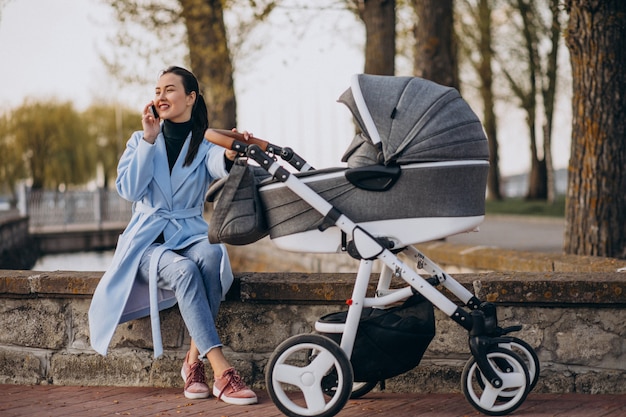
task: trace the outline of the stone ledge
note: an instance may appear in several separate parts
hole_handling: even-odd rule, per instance
[[[506,304],[564,305],[568,304],[605,305],[626,305],[626,274],[615,272],[487,272],[456,274],[453,277],[473,292],[478,288],[480,299]],[[228,294],[228,300],[263,303],[299,303],[332,304],[344,303],[351,296],[355,274],[349,273],[328,274],[280,273],[241,273],[236,275],[235,283]],[[103,272],[87,272],[65,271],[45,272],[0,270],[0,296],[12,298],[71,297],[90,298]],[[370,284],[370,295],[374,289],[374,284]]]
[[[441,241],[427,243],[419,246],[425,255],[441,264],[453,265],[476,270],[543,272],[549,271],[556,272],[611,272],[626,271],[626,260],[612,258],[558,254],[551,254],[536,252],[509,250],[485,246],[451,244]]]

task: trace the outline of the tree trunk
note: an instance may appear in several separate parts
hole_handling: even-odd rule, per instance
[[[566,39],[571,59],[573,83],[573,123],[566,212],[565,252],[570,254],[589,255],[626,258],[626,47],[626,3],[622,0],[567,0],[564,5],[570,16]]]
[[[497,121],[494,109],[495,102],[493,90],[493,73],[492,64],[493,58],[492,37],[490,0],[480,0],[478,4],[478,23],[480,34],[478,39],[480,55],[480,60],[477,67],[477,70],[481,84],[480,91],[483,103],[483,123],[488,140],[489,146],[489,154],[490,164],[487,187],[488,191],[488,198],[492,200],[502,200],[501,184],[500,177],[497,132]]]
[[[210,126],[223,129],[230,129],[237,126],[236,113],[236,101],[234,88],[232,64],[223,16],[222,0],[179,0],[183,10],[182,15],[186,25],[191,68],[198,78],[208,109]]]
[[[453,9],[453,0],[412,0],[412,4],[418,17],[419,21],[415,28],[415,34],[416,44],[414,70],[416,75],[443,85],[450,86],[459,89],[457,50],[454,28]]]
[[[365,57],[365,64],[364,73],[378,75],[394,75],[395,71],[395,27],[396,23],[395,14],[395,0],[366,0],[359,3],[359,16],[364,23],[366,32]]]
[[[542,92],[543,98],[545,119],[543,129],[543,134],[544,142],[543,146],[546,169],[547,200],[550,204],[554,203],[556,194],[555,187],[554,171],[551,146],[552,140],[552,133],[554,110],[554,105],[556,94],[556,87],[558,63],[558,56],[559,42],[562,30],[561,26],[559,6],[560,0],[550,0],[550,10],[552,14],[552,22],[550,30],[550,37],[552,49],[547,58],[546,80]]]

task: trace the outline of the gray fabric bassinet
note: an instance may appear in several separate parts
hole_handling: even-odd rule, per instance
[[[364,75],[355,75],[350,88],[338,99],[350,109],[361,131],[344,156],[349,168],[314,171],[295,175],[351,220],[375,235],[389,237],[399,245],[406,245],[440,238],[475,228],[483,220],[485,193],[488,169],[488,150],[487,141],[480,121],[456,90],[419,78]],[[335,226],[320,232],[322,216],[282,183],[273,182],[260,185],[259,190],[265,209],[271,237],[278,246],[286,250],[317,252],[335,252],[341,249],[341,233]],[[358,170],[367,176],[368,165],[377,166],[372,172],[376,174],[381,166],[389,168],[399,167],[399,176],[392,181],[392,185],[379,191],[365,187],[352,179],[351,171]]]

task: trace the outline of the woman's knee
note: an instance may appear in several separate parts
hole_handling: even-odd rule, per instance
[[[204,242],[204,241],[197,244],[192,248],[188,254],[189,257],[195,260],[198,265],[202,268],[203,266],[212,267],[218,269],[223,255],[222,250],[220,246],[211,244],[208,241]]]
[[[160,274],[162,279],[169,282],[172,289],[183,287],[187,287],[195,282],[201,282],[201,272],[197,264],[193,260],[180,256],[165,268]]]

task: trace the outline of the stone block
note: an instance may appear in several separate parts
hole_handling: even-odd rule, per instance
[[[151,351],[123,349],[118,349],[105,357],[98,354],[75,354],[67,352],[56,353],[52,355],[50,362],[50,375],[53,375],[53,383],[59,385],[119,386],[150,386],[150,372],[153,360]]]
[[[320,317],[331,312],[341,310],[338,306],[298,305],[244,303],[224,302],[221,307],[216,324],[223,344],[238,352],[251,352],[260,353],[271,352],[286,339],[296,334],[313,332],[315,321]]]
[[[576,376],[576,392],[590,394],[601,394],[609,392],[615,394],[626,394],[626,372],[618,372],[606,370],[599,371],[597,370],[581,373]]]
[[[38,384],[46,381],[45,368],[46,361],[45,354],[38,355],[32,352],[21,349],[20,350],[4,348],[0,348],[0,384]]]
[[[0,326],[3,330],[0,334],[0,344],[9,344],[28,347],[47,349],[59,349],[67,343],[67,327],[64,301],[55,299],[5,299],[0,306]]]
[[[117,327],[110,345],[110,349],[114,349],[128,347],[146,349],[153,349],[153,343],[150,317],[145,317],[140,319],[134,320],[121,324]],[[181,347],[186,327],[177,307],[176,306],[160,312],[161,332],[164,349],[175,349]]]

